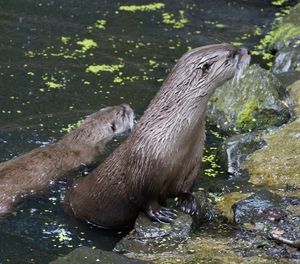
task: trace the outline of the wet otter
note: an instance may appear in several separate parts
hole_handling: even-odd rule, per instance
[[[208,101],[215,89],[236,74],[249,63],[250,57],[245,49],[241,49],[228,44],[217,44],[194,49],[184,54],[174,67],[131,134],[110,156],[87,177],[74,184],[69,194],[68,201],[75,217],[82,219],[104,228],[119,228],[132,224],[140,211],[144,211],[152,221],[171,222],[176,216],[176,211],[163,207],[167,198],[178,196],[180,209],[187,213],[193,214],[197,211],[195,200],[192,194],[192,190],[200,164],[205,138],[205,113]]]
[[[90,163],[96,159],[101,149],[115,135],[132,128],[134,115],[132,110],[129,106],[125,105],[108,107],[102,109],[97,112],[90,115],[80,124],[80,126],[69,133],[56,143],[48,146],[35,149],[25,154],[8,161],[0,163],[0,217],[4,216],[12,211],[14,205],[24,196],[44,189],[57,179],[62,176],[68,171],[74,170],[81,165]]]

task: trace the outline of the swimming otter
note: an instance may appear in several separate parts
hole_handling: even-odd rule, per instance
[[[172,222],[176,217],[176,211],[162,206],[169,197],[179,197],[178,203],[181,210],[192,215],[196,213],[196,205],[192,190],[200,164],[205,138],[205,113],[208,101],[216,88],[232,77],[248,64],[250,60],[247,50],[238,48],[228,44],[217,44],[194,49],[184,54],[174,67],[164,82],[161,88],[139,121],[130,136],[101,164],[88,176],[75,183],[69,194],[68,202],[75,216],[103,228],[121,228],[132,224],[140,211],[144,211],[152,221],[165,222]]]
[[[35,149],[25,154],[8,161],[0,163],[0,218],[11,212],[14,206],[23,196],[43,190],[56,180],[67,172],[80,167],[80,165],[90,163],[96,159],[100,151],[109,140],[115,135],[132,128],[134,115],[132,110],[129,106],[125,105],[108,107],[102,109],[97,112],[90,115],[80,124],[80,126],[69,133],[56,143],[48,146]]]

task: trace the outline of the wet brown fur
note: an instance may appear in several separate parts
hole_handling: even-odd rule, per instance
[[[88,176],[75,184],[69,195],[69,202],[75,216],[82,219],[105,228],[118,228],[132,223],[140,211],[147,212],[165,203],[167,198],[176,196],[182,193],[191,193],[200,165],[205,138],[205,113],[209,97],[213,94],[214,90],[228,79],[232,78],[238,70],[238,64],[242,59],[241,50],[228,44],[218,44],[195,49],[182,56],[164,82],[161,88],[149,106],[131,134],[107,159]]]
[[[133,119],[133,113],[130,107],[126,105],[103,108],[97,112],[90,115],[82,122],[80,126],[69,133],[56,143],[48,146],[35,149],[25,154],[8,161],[0,163],[0,218],[6,215],[12,211],[15,205],[23,196],[38,192],[44,189],[67,172],[78,168],[82,165],[91,163],[96,159],[99,153],[106,143],[116,134],[121,133],[132,127]]]

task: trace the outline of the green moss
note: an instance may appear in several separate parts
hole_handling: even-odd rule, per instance
[[[238,127],[244,130],[251,130],[255,127],[256,121],[257,120],[253,117],[253,113],[259,109],[259,102],[255,99],[248,101],[243,109],[238,113],[237,118],[237,123]]]
[[[234,222],[234,213],[232,208],[234,204],[235,204],[240,201],[245,199],[252,195],[252,193],[247,193],[233,192],[231,193],[225,194],[217,203],[217,207],[224,217],[226,217],[229,222]]]
[[[267,147],[254,152],[249,157],[243,165],[243,169],[246,169],[249,173],[251,183],[259,185],[265,185],[283,188],[289,186],[296,190],[300,190],[300,162],[299,164],[300,156],[300,120],[299,118],[294,121],[282,127],[278,130],[268,135],[264,136],[264,139],[267,143]]]
[[[143,5],[135,5],[121,6],[120,5],[119,10],[124,11],[132,12],[141,11],[153,11],[164,8],[165,6],[165,4],[163,3],[151,3],[153,4]]]

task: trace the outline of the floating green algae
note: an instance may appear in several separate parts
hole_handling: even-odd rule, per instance
[[[61,132],[69,132],[80,126],[80,125],[83,121],[83,119],[81,119],[74,124],[68,124],[67,127],[61,129]]]
[[[75,51],[83,53],[85,52],[93,48],[94,48],[98,47],[97,43],[94,40],[90,39],[85,39],[81,41],[77,41],[76,43],[81,46],[81,50],[77,50]]]
[[[56,83],[52,81],[48,81],[47,83],[46,81],[46,85],[47,85],[49,89],[59,89],[63,87],[63,85],[59,83]]]
[[[66,45],[67,43],[68,45],[68,41],[69,42],[71,38],[69,37],[67,37],[61,36],[61,42]]]
[[[172,25],[174,27],[172,28],[180,29],[178,28],[183,28],[186,23],[188,23],[188,21],[184,16],[184,12],[183,10],[179,10],[179,20],[174,19],[174,14],[173,14],[166,12],[162,14],[163,21],[162,22],[166,24]]]
[[[95,27],[99,29],[105,29],[106,24],[106,20],[97,20],[95,24]]]
[[[165,4],[163,3],[151,3],[153,4],[143,5],[135,5],[121,6],[120,5],[119,10],[124,11],[132,12],[141,11],[153,11],[164,8],[165,6]]]
[[[272,2],[272,5],[279,6],[285,5],[284,4],[288,1],[286,0],[276,0]]]
[[[97,20],[94,24],[93,26],[88,26],[87,28],[88,32],[90,32],[91,33],[93,29],[102,29],[102,30],[106,29],[106,25],[107,21],[103,19],[99,20]]]
[[[90,72],[95,74],[99,74],[101,72],[113,72],[118,71],[125,66],[123,65],[125,64],[115,64],[113,65],[103,64],[101,65],[91,65],[86,68],[86,72]]]

